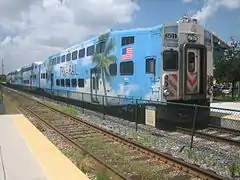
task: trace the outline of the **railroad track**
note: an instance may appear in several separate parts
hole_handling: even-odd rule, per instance
[[[210,140],[215,141],[225,142],[231,144],[231,145],[240,146],[240,131],[238,130],[227,128],[211,125],[209,124],[207,129],[199,130],[195,130],[194,132],[194,136]],[[192,133],[192,129],[180,127],[177,127],[177,131],[182,133],[191,135]]]
[[[201,168],[197,166],[175,158],[170,155],[152,150],[143,146],[114,134],[94,125],[86,123],[85,121],[62,112],[30,98],[19,93],[13,92],[16,99],[21,102],[21,110],[30,114],[50,127],[66,139],[76,146],[84,150],[101,163],[112,171],[119,175],[123,179],[164,179],[168,177],[167,179],[190,179],[194,178],[205,179],[212,179],[216,180],[225,178],[210,171]],[[107,151],[106,147],[114,146],[112,145],[116,145],[116,155],[123,146],[126,151],[121,153],[121,157],[130,160],[132,164],[136,164],[136,167],[131,167],[124,170],[117,162],[111,162],[111,155]],[[144,169],[145,166],[149,172],[152,169],[156,170],[155,175],[145,178],[139,175],[138,169]],[[99,147],[99,142],[103,145]],[[165,174],[165,176],[161,176],[161,174]],[[95,143],[98,142],[98,147]],[[170,176],[166,176],[167,173]]]

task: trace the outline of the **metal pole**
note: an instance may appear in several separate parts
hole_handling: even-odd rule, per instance
[[[2,58],[2,76],[4,73],[4,68],[3,57]]]
[[[197,113],[197,107],[195,104],[194,113],[193,123],[192,132],[191,141],[190,145],[190,149],[192,149],[193,143],[193,138],[195,130],[196,119]]]
[[[135,122],[136,124],[135,128],[136,132],[138,129],[138,101],[136,98],[136,103],[135,116]]]

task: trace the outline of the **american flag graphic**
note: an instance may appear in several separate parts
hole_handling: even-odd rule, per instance
[[[128,48],[123,48],[122,51],[122,60],[128,60],[132,59],[132,47],[126,47]]]

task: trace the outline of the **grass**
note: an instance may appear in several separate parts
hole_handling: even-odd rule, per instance
[[[77,115],[78,113],[79,112],[75,109],[71,107],[67,107],[62,105],[57,104],[53,102],[46,102],[45,100],[45,104],[47,104],[49,106],[64,112],[69,114],[72,115]]]
[[[228,169],[231,175],[231,177],[240,176],[240,163],[233,163],[229,165],[228,164]]]

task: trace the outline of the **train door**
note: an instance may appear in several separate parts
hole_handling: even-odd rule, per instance
[[[97,92],[99,88],[99,69],[97,68],[92,68],[90,74],[91,74],[90,77],[91,75],[90,82],[91,80],[90,84],[90,88],[91,98],[92,102],[98,103],[99,102]]]
[[[188,48],[186,52],[186,81],[185,85],[186,85],[185,89],[187,94],[196,94],[200,93],[200,83],[201,69],[200,62],[202,58],[200,56],[200,49],[198,49]]]
[[[53,89],[53,87],[54,83],[53,85],[54,81],[54,75],[55,74],[51,73],[51,92]]]

